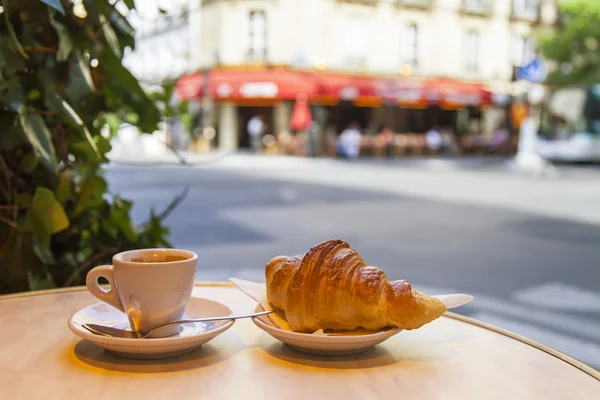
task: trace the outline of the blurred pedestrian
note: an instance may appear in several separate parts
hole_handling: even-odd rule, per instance
[[[434,126],[429,130],[425,133],[425,139],[427,146],[432,152],[437,154],[441,147],[443,142],[442,134],[440,132],[438,126]]]
[[[393,141],[394,135],[393,131],[386,126],[382,124],[379,128],[377,135],[379,144],[383,147],[385,156],[387,158],[391,158],[392,154],[393,146]]]
[[[263,121],[262,116],[258,115],[252,117],[249,121],[247,127],[248,134],[250,138],[250,142],[251,148],[254,153],[257,153],[261,147],[262,140],[262,136],[265,129],[265,125]]]
[[[360,146],[362,138],[360,132],[358,123],[351,123],[347,128],[343,130],[338,139],[337,144],[337,152],[347,159],[354,159],[358,158],[360,150]]]
[[[505,153],[509,138],[509,133],[507,128],[503,125],[500,125],[492,134],[492,136],[488,143],[488,151],[493,154]]]
[[[307,129],[308,137],[308,157],[316,157],[317,149],[317,138],[318,134],[319,126],[317,122],[313,120],[309,125]]]
[[[446,127],[441,130],[442,141],[441,150],[446,154],[455,154],[457,151],[457,145],[456,141],[455,136],[451,128]]]

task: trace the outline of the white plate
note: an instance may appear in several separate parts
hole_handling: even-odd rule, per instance
[[[399,333],[402,329],[397,328],[368,334],[351,334],[329,335],[292,332],[275,327],[266,315],[252,318],[255,325],[277,339],[294,349],[306,353],[320,355],[348,355],[355,354],[366,351],[372,348],[376,345]],[[255,312],[263,311],[263,306],[257,305]]]
[[[72,315],[68,322],[69,327],[74,334],[95,344],[117,355],[128,358],[147,359],[158,359],[178,356],[192,351],[203,345],[231,327],[235,321],[221,321],[193,323],[182,325],[178,334],[173,336],[161,338],[136,339],[107,337],[94,334],[83,328],[82,324],[91,323],[130,330],[130,325],[125,314],[105,303],[98,303],[81,310]],[[232,311],[226,306],[218,302],[201,298],[191,297],[185,312],[185,318],[195,318],[212,317],[232,315]]]

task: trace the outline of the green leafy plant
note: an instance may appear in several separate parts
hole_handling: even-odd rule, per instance
[[[149,96],[161,112],[164,119],[164,126],[167,130],[171,119],[177,119],[186,133],[193,139],[192,131],[193,125],[193,116],[189,109],[189,102],[176,99],[175,92],[176,81],[165,81],[158,87],[150,91]],[[167,141],[165,144],[178,158],[181,165],[189,165],[183,156]]]
[[[122,64],[123,51],[134,46],[133,29],[123,14],[107,0],[85,0],[75,3],[69,0],[0,0],[0,128],[0,293],[51,288],[81,284],[87,271],[96,264],[110,262],[110,255],[122,250],[145,247],[168,247],[168,230],[161,222],[183,197],[179,195],[163,213],[152,212],[147,223],[140,227],[135,226],[130,218],[131,202],[109,193],[102,166],[110,149],[109,136],[122,123],[134,124],[141,132],[152,133],[162,117],[153,101],[147,96],[137,80]],[[134,7],[133,0],[122,0],[130,10]]]
[[[543,56],[557,67],[549,74],[547,82],[553,85],[559,86],[588,84],[600,82],[600,22],[600,2],[596,0],[561,0],[558,4],[560,22],[556,28],[549,32],[540,34],[539,41],[540,49]]]

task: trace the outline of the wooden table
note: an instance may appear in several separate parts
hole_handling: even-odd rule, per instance
[[[337,358],[312,356],[293,351],[260,330],[249,320],[240,320],[229,330],[200,349],[184,356],[160,361],[144,361],[119,358],[72,334],[66,325],[69,316],[81,308],[98,301],[82,288],[13,295],[0,297],[0,399],[134,399],[138,400],[155,399],[369,399],[381,398],[404,399],[600,399],[600,374],[595,370],[561,353],[509,332],[452,313],[416,331],[402,332],[370,351],[354,356]],[[232,286],[220,284],[198,284],[193,295],[217,300],[227,305],[235,312],[248,312],[255,303]]]

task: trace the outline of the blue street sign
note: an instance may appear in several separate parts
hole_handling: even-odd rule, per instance
[[[525,80],[534,83],[540,83],[544,81],[547,75],[547,70],[545,65],[539,57],[535,57],[533,60],[524,66],[517,69],[516,73],[519,80]]]

